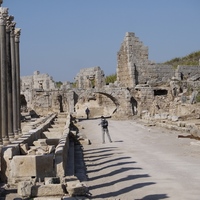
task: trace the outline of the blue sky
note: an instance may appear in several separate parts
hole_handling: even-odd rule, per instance
[[[41,73],[48,73],[56,81],[74,81],[74,78],[81,68],[100,66],[107,76],[116,72],[117,62],[117,53],[124,38],[126,32],[134,32],[143,44],[149,48],[149,60],[157,62],[163,62],[176,57],[182,57],[200,49],[200,27],[199,23],[200,17],[200,0],[4,0],[2,7],[9,7],[9,15],[14,15],[17,28],[21,28],[20,50],[21,76],[32,75],[37,69]]]

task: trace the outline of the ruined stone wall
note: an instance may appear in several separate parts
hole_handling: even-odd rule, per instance
[[[180,77],[180,79],[184,80],[188,80],[187,79],[192,77],[198,74],[200,74],[200,66],[181,66],[179,65],[176,70],[176,77]]]
[[[40,74],[39,70],[38,72],[37,70],[35,73],[34,71],[33,80],[33,88],[36,89],[42,89],[47,90],[54,89],[56,88],[55,83],[53,80],[53,78],[47,74]]]
[[[152,86],[157,85],[161,85],[165,84],[170,81],[170,79],[174,76],[175,72],[174,67],[170,65],[166,65],[152,64],[153,65],[149,65],[147,69],[146,74],[144,74],[144,76],[143,80],[146,79],[146,83],[147,83]]]
[[[72,83],[68,81],[64,81],[66,82],[62,82],[64,83],[62,84],[60,89],[63,90],[69,90],[73,88],[73,83]]]
[[[142,42],[136,37],[134,33],[130,33],[128,32],[125,36],[124,40],[118,53],[117,79],[121,86],[128,87],[134,87],[139,84],[154,84],[160,82],[166,83],[173,76],[175,72],[171,65],[162,65],[156,64],[148,60],[148,47],[144,46]]]
[[[21,95],[22,93],[25,97],[27,104],[28,105],[30,106],[32,104],[33,94],[32,96],[33,82],[33,76],[24,76],[22,77],[21,78]]]
[[[149,63],[148,58],[148,47],[145,47],[138,37],[135,37],[135,34],[131,32],[127,32],[125,36],[124,40],[118,53],[118,57],[117,76],[117,80],[122,86],[127,87],[135,87],[136,84],[140,83],[145,82],[143,79],[143,75]]]
[[[95,87],[100,88],[104,85],[105,85],[105,76],[103,71],[98,65],[97,67],[87,68],[81,69],[80,71],[75,78],[76,82],[78,88],[87,89],[87,88],[91,88]]]
[[[36,70],[32,76],[25,76],[21,77],[21,94],[23,94],[24,95],[27,102],[27,106],[29,109],[33,109],[36,111],[44,113],[51,111],[58,110],[57,96],[57,92],[54,94],[53,90],[56,91],[56,88],[55,83],[52,78],[47,74],[40,74],[40,72]]]
[[[33,90],[33,102],[31,106],[31,108],[37,112],[37,113],[41,115],[45,115],[47,113],[52,112],[56,111],[55,112],[59,110],[59,103],[57,97],[57,92],[41,91]]]

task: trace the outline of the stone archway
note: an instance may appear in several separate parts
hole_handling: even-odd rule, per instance
[[[106,93],[98,92],[91,92],[85,91],[85,92],[80,95],[79,94],[78,100],[76,103],[75,108],[77,117],[81,118],[85,118],[86,117],[85,110],[88,107],[90,110],[90,118],[97,118],[103,115],[104,116],[112,116],[112,114],[116,111],[119,104],[117,100],[112,96]]]
[[[132,107],[132,111],[133,115],[137,115],[137,110],[138,104],[136,100],[132,97],[131,96],[130,102]]]
[[[64,112],[63,107],[63,98],[61,94],[58,94],[57,97],[57,99],[59,103],[59,110],[60,112]]]

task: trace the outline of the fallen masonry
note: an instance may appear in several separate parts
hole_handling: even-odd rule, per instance
[[[1,196],[5,193],[6,187],[9,187],[17,190],[18,196],[22,198],[45,197],[60,197],[60,198],[68,196],[85,196],[88,191],[86,184],[78,179],[75,173],[74,148],[74,143],[79,143],[75,132],[69,128],[70,123],[73,123],[71,116],[61,112],[59,115],[55,114],[51,114],[44,118],[38,119],[37,121],[28,123],[23,127],[25,131],[20,138],[8,145],[2,148],[1,171],[1,181],[6,183],[4,189],[0,191]],[[27,132],[28,127],[30,127],[29,131]]]

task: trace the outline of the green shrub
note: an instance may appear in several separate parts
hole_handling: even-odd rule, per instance
[[[106,76],[105,80],[106,84],[113,83],[116,81],[117,77],[117,75],[116,74],[112,74],[107,76]]]
[[[199,65],[200,51],[195,51],[197,52],[194,52],[184,57],[179,58],[177,57],[168,61],[164,62],[164,64],[168,64],[173,66],[175,68],[179,65],[197,66]]]
[[[60,86],[64,84],[60,81],[59,81],[57,82],[56,83],[56,87],[58,88],[62,87]]]

